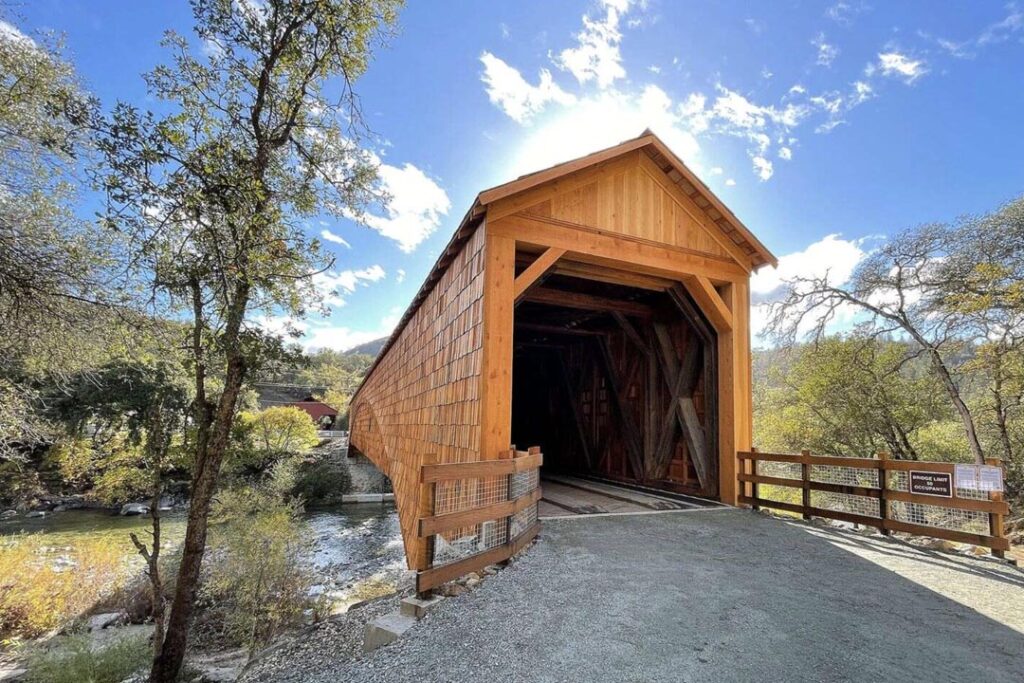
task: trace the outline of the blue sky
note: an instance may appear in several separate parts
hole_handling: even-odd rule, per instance
[[[382,164],[382,178],[395,199],[390,211],[370,215],[368,228],[341,220],[309,221],[310,234],[327,235],[338,266],[320,281],[334,303],[331,317],[304,322],[306,345],[343,348],[389,333],[478,190],[634,136],[651,126],[782,260],[778,272],[766,268],[754,281],[755,296],[767,299],[787,274],[830,271],[841,279],[880,238],[904,227],[989,210],[1024,193],[1024,6],[994,2],[696,2],[605,0],[524,2],[411,2],[401,15],[400,31],[357,85]],[[37,0],[16,8],[15,24],[24,32],[52,29],[64,34],[68,52],[90,89],[107,105],[118,99],[147,104],[141,74],[167,58],[158,41],[167,27],[188,33],[192,24],[187,3],[98,0]]]

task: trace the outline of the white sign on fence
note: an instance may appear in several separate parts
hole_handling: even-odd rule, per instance
[[[956,488],[990,492],[1003,492],[1002,468],[996,466],[956,464],[955,469]]]

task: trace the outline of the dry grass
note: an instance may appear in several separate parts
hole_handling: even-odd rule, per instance
[[[43,534],[0,537],[0,641],[33,637],[68,624],[121,586],[128,574],[122,546],[110,538],[83,539],[70,545],[56,546]]]

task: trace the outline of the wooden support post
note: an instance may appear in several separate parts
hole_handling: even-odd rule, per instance
[[[1004,536],[1004,519],[1002,514],[996,513],[989,513],[989,520],[990,536],[1001,538]],[[990,492],[989,496],[992,501],[1003,501],[1003,494],[1000,492]],[[1001,460],[989,458],[985,460],[986,465],[1002,467]],[[1004,550],[998,549],[992,549],[991,552],[995,557],[1003,559],[1006,557]]]
[[[418,508],[420,519],[435,515],[435,502],[436,482],[420,483],[420,496]],[[433,555],[435,542],[434,535],[423,539],[424,554],[417,563],[417,568],[421,571],[433,568]],[[429,454],[423,457],[423,465],[433,464],[436,462],[436,455]],[[418,591],[418,598],[429,598],[432,592],[431,588],[423,591]]]
[[[512,238],[492,234],[488,230],[484,251],[483,331],[480,388],[480,458],[485,461],[505,457],[511,441],[513,338],[515,259],[515,242]]]
[[[750,492],[750,497],[754,499],[760,499],[758,483],[756,481],[749,484]],[[752,458],[746,462],[748,462],[747,468],[749,474],[756,476],[757,474],[757,460]],[[757,511],[761,508],[756,502],[752,506],[753,510]],[[750,451],[752,454],[756,454],[756,448],[751,447]]]
[[[804,510],[802,519],[809,520],[811,516],[808,511],[811,507],[810,471],[811,465],[806,460],[810,455],[810,450],[802,450],[801,455],[804,460],[801,464],[802,484],[802,506]]]
[[[890,518],[890,503],[888,496],[889,477],[885,464],[889,457],[888,451],[879,451],[877,454],[879,464],[878,466],[879,498],[879,509],[881,524],[879,528],[882,535],[888,536],[892,533],[885,525],[886,521]]]

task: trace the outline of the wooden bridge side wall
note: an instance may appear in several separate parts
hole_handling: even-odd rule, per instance
[[[362,386],[352,406],[351,443],[375,463],[392,480],[408,562],[411,569],[426,569],[428,560],[426,543],[419,537],[416,526],[420,511],[420,469],[429,457],[431,463],[463,462],[480,460],[481,422],[481,386],[485,237],[482,225],[464,246]]]

